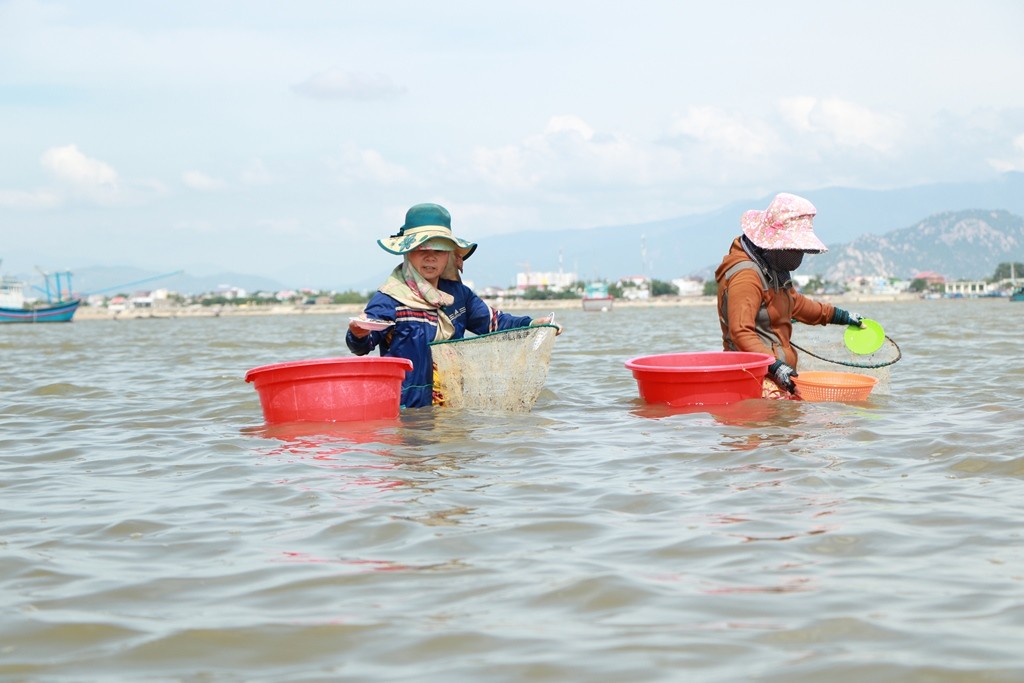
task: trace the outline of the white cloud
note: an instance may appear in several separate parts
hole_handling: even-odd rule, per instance
[[[98,200],[114,198],[118,191],[118,174],[111,166],[101,161],[89,158],[80,151],[75,144],[57,147],[46,150],[41,157],[41,163],[56,179],[70,186],[75,190]]]
[[[525,190],[539,183],[541,178],[540,173],[531,171],[528,151],[524,146],[508,145],[497,148],[476,147],[472,154],[472,167],[481,180],[490,185],[511,190]]]
[[[116,206],[121,207],[142,202],[149,198],[167,194],[167,188],[160,180],[147,179],[123,181],[116,170],[108,163],[88,157],[74,144],[46,149],[40,157],[40,165],[52,178],[51,186],[30,190],[10,189],[0,190],[0,206],[24,208],[51,208],[63,205],[72,200],[103,206]]]
[[[664,133],[639,140],[622,131],[600,131],[579,115],[554,115],[540,131],[507,145],[474,147],[470,165],[449,162],[464,184],[484,182],[494,194],[493,209],[514,205],[515,198],[528,193],[542,215],[574,214],[571,223],[593,224],[647,220],[682,213],[692,206],[710,206],[739,197],[766,194],[775,191],[841,184],[869,184],[880,174],[893,172],[904,156],[901,120],[845,101],[793,97],[750,114],[715,106],[693,106],[669,121]]]
[[[242,171],[240,177],[242,183],[246,185],[261,186],[271,185],[274,181],[274,177],[261,159],[257,158],[252,160]]]
[[[547,135],[552,135],[562,133],[576,133],[584,140],[591,140],[594,136],[594,132],[593,128],[578,116],[564,115],[551,117],[543,132]]]
[[[678,118],[671,124],[668,135],[672,139],[683,139],[696,146],[743,158],[763,158],[779,150],[781,146],[778,134],[763,121],[756,119],[747,119],[713,106],[696,106],[689,108],[686,115]]]
[[[1013,140],[1013,147],[1020,153],[1024,153],[1024,133],[1016,136]]]
[[[226,183],[222,180],[210,176],[200,171],[194,170],[190,170],[182,173],[182,182],[188,187],[195,190],[204,192],[220,190],[226,188]]]
[[[383,74],[366,75],[348,72],[332,67],[326,71],[315,74],[301,83],[292,86],[293,92],[306,97],[323,100],[351,100],[364,101],[392,99],[404,95],[407,89],[394,84],[389,77]]]
[[[409,181],[414,177],[406,167],[389,161],[378,151],[370,149],[360,149],[353,145],[344,145],[338,159],[332,160],[331,165],[335,170],[340,181],[347,184],[361,183],[368,181],[376,184],[391,185]]]
[[[28,191],[16,190],[0,190],[0,206],[8,208],[50,208],[61,204],[61,198],[56,192],[45,189]]]
[[[495,147],[479,146],[473,149],[471,167],[476,176],[493,187],[517,192],[532,189],[563,190],[567,188],[606,187],[621,185],[632,186],[649,182],[657,177],[671,176],[678,165],[673,152],[650,145],[640,144],[618,134],[598,132],[579,116],[561,115],[550,118],[542,133],[527,136],[520,143]]]
[[[813,132],[814,128],[811,121],[812,114],[818,102],[817,97],[792,97],[779,100],[776,106],[784,122],[800,132]]]
[[[1024,134],[1020,134],[1013,138],[1009,152],[1009,157],[997,158],[989,158],[987,161],[990,166],[997,171],[1002,172],[1009,172],[1013,171],[1024,172]]]
[[[889,152],[895,149],[907,126],[899,115],[874,111],[862,105],[837,98],[796,97],[783,99],[778,102],[777,107],[785,122],[799,132],[820,134],[839,147],[866,147],[879,152]]]

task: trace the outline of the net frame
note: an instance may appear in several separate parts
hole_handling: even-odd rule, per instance
[[[431,342],[430,346],[434,367],[434,392],[436,405],[458,409],[469,409],[493,412],[529,412],[537,400],[545,385],[555,337],[560,327],[553,324],[539,324],[454,339]]]
[[[810,351],[796,344],[791,341],[790,344],[799,351],[824,362],[850,367],[866,369],[876,369],[886,367],[894,364],[902,358],[902,354],[901,350],[896,342],[886,335],[885,340],[892,344],[896,351],[896,355],[893,359],[877,363],[862,363],[825,358]]]

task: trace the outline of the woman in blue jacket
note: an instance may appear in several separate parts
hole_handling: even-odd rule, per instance
[[[394,323],[382,331],[363,328],[358,320],[350,321],[346,341],[350,350],[357,355],[365,355],[379,346],[381,356],[408,358],[414,364],[402,384],[401,407],[406,408],[429,406],[433,403],[433,366],[429,344],[434,341],[463,338],[467,330],[479,334],[550,322],[550,316],[532,320],[529,316],[514,316],[492,309],[455,276],[455,255],[466,259],[478,245],[453,236],[449,211],[436,204],[418,204],[407,211],[405,223],[397,234],[377,242],[385,251],[403,257],[402,263],[395,268],[364,309],[364,319]]]

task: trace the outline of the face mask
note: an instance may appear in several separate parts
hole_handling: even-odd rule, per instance
[[[771,250],[765,251],[765,258],[771,268],[781,272],[789,272],[795,270],[801,265],[804,254],[803,251],[786,249],[788,250]]]

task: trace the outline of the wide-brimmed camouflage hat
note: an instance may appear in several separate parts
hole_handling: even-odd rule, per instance
[[[475,251],[477,244],[456,237],[452,234],[450,213],[443,207],[437,204],[427,203],[414,205],[407,212],[404,224],[395,235],[377,241],[380,247],[391,254],[402,255],[420,248],[448,250],[458,253],[463,259],[467,258]]]

